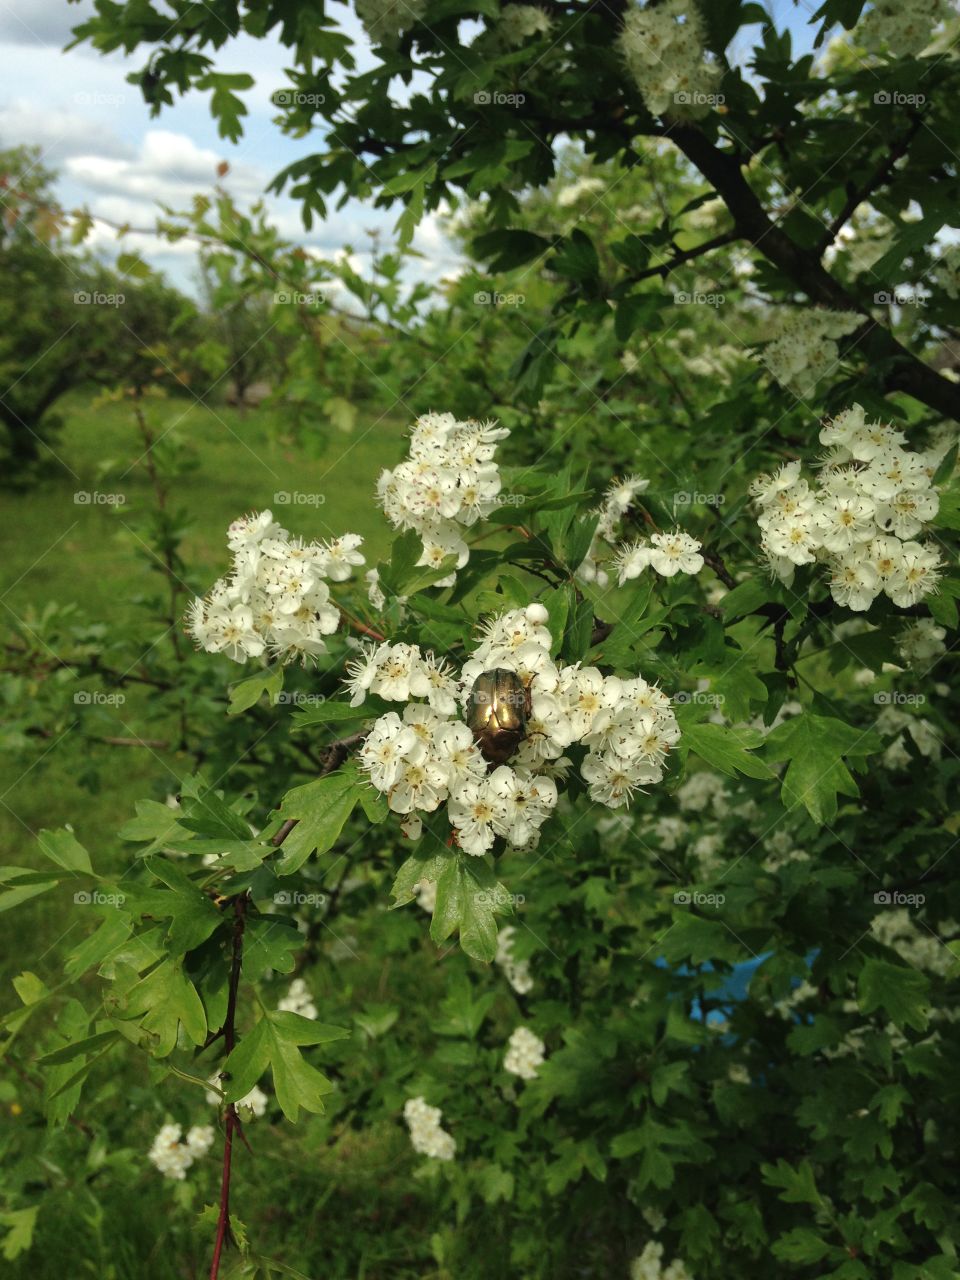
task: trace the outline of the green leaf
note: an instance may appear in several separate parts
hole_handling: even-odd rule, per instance
[[[680,746],[693,751],[703,760],[728,776],[733,776],[739,772],[754,778],[769,779],[774,776],[770,767],[749,753],[751,749],[761,745],[763,738],[757,731],[742,727],[729,727],[709,722],[696,723],[680,717],[678,708],[678,717],[681,724],[682,736]]]
[[[41,852],[52,861],[63,869],[77,874],[82,873],[92,874],[93,870],[89,855],[76,838],[72,829],[68,826],[57,830],[41,830],[38,834],[38,842]]]
[[[7,1211],[0,1213],[0,1224],[8,1228],[2,1244],[2,1255],[8,1261],[12,1261],[31,1248],[40,1206],[34,1205],[20,1209]]]
[[[901,1028],[908,1026],[921,1032],[926,1029],[929,1013],[929,981],[921,971],[871,958],[865,962],[858,979],[858,1002],[862,1013],[867,1014],[883,1009],[895,1025]]]
[[[766,752],[771,759],[790,761],[782,781],[781,795],[786,809],[805,807],[815,822],[822,825],[836,818],[838,794],[854,797],[859,794],[857,785],[845,763],[845,757],[862,757],[881,749],[881,744],[875,733],[850,726],[834,718],[804,711],[801,715],[788,719],[769,734],[766,743]]]
[[[782,1157],[775,1165],[761,1165],[761,1171],[764,1181],[769,1185],[783,1189],[783,1194],[778,1198],[788,1203],[807,1203],[819,1206],[821,1198],[816,1186],[813,1170],[808,1161],[804,1160],[795,1169]]]
[[[203,1043],[207,1032],[206,1018],[202,1002],[193,984],[183,972],[182,960],[171,958],[164,961],[134,985],[127,993],[123,1014],[128,1018],[139,1017],[141,1026],[156,1038],[155,1056],[162,1058],[168,1056],[176,1046],[180,1027],[195,1046]]]
[[[297,1122],[301,1108],[316,1113],[323,1113],[323,1098],[333,1091],[333,1086],[325,1076],[305,1060],[299,1045],[322,1043],[347,1036],[351,1033],[339,1028],[326,1027],[294,1014],[273,1011],[266,1013],[226,1059],[224,1069],[227,1079],[225,1092],[227,1101],[236,1102],[252,1089],[269,1069],[272,1074],[274,1090],[284,1115],[293,1123]]]
[[[831,1247],[811,1230],[807,1228],[799,1227],[781,1235],[770,1247],[775,1257],[784,1261],[802,1263],[814,1263],[819,1261],[831,1252]]]
[[[299,821],[287,836],[282,846],[283,853],[275,868],[279,875],[288,875],[298,870],[313,853],[324,853],[334,845],[360,797],[360,788],[352,774],[339,771],[293,789],[286,794],[281,804],[280,813],[284,820],[294,818]]]
[[[509,271],[549,251],[555,242],[530,231],[519,229],[505,229],[488,232],[475,238],[470,248],[478,260],[485,262],[493,272]]]
[[[228,714],[234,717],[253,706],[258,702],[263,693],[267,693],[271,704],[275,702],[283,687],[284,676],[283,668],[272,671],[266,671],[244,680],[230,688]]]
[[[431,923],[431,937],[438,945],[458,929],[461,948],[469,955],[486,963],[493,961],[497,948],[497,932],[496,913],[509,910],[510,895],[497,881],[491,869],[478,858],[470,866],[464,855],[459,854],[447,861],[436,881],[437,887],[436,904]]]

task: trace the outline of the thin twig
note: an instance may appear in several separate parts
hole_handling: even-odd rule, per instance
[[[230,1185],[234,1135],[236,1131],[243,1137],[235,1104],[230,1102],[226,1109],[224,1150],[222,1167],[218,1222],[209,1280],[218,1280],[222,1251],[226,1240],[232,1237],[230,1226]],[[234,898],[234,921],[232,959],[226,1016],[223,1030],[225,1054],[228,1058],[235,1045],[235,1027],[237,1000],[242,964],[242,953],[245,922],[246,894]]]

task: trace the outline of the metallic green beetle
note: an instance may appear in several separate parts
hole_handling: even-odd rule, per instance
[[[515,672],[502,668],[496,668],[478,675],[471,691],[467,711],[467,723],[485,760],[497,764],[504,763],[516,750],[527,734],[527,720],[530,710],[530,696],[521,679]]]

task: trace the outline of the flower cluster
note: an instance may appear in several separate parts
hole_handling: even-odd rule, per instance
[[[939,459],[936,452],[923,454],[904,449],[904,435],[887,424],[866,422],[863,409],[857,405],[837,416],[820,431],[820,441],[830,448],[815,489],[801,476],[800,462],[785,464],[774,476],[760,475],[750,488],[758,506],[763,550],[775,575],[790,584],[797,566],[823,560],[830,570],[830,592],[838,604],[863,612],[881,592],[900,608],[912,606],[935,589],[940,573],[940,555],[931,545],[913,540],[938,510],[939,500],[931,481]]]
[[[391,470],[384,470],[378,479],[377,498],[388,519],[398,529],[416,531],[424,547],[418,565],[437,568],[449,557],[456,556],[458,570],[469,559],[469,549],[462,536],[462,529],[475,523],[495,509],[502,483],[495,457],[497,443],[510,433],[489,423],[456,420],[452,414],[431,413],[418,418],[411,433],[409,458]],[[436,585],[450,585],[456,580],[454,572]]]
[[[529,961],[516,958],[513,954],[513,943],[516,933],[515,926],[507,925],[500,930],[497,937],[497,949],[494,961],[503,971],[511,987],[519,994],[528,994],[532,989],[534,984],[530,971]]]
[[[909,667],[916,669],[927,670],[946,652],[945,638],[946,632],[945,628],[939,626],[930,618],[921,618],[907,624],[900,633],[897,642],[897,652],[902,661]]]
[[[421,1095],[407,1100],[404,1106],[404,1118],[409,1130],[412,1145],[417,1153],[440,1160],[449,1161],[453,1159],[456,1151],[456,1140],[441,1127],[442,1111],[427,1104]]]
[[[516,1028],[509,1038],[504,1059],[504,1070],[526,1080],[536,1079],[539,1068],[545,1060],[545,1043],[525,1025]]]
[[[692,0],[666,0],[655,7],[633,8],[627,13],[620,39],[620,45],[628,68],[651,114],[695,118],[705,115],[714,104],[722,72],[718,65],[705,60],[704,29],[698,5]]]
[[[549,15],[542,9],[532,5],[521,4],[508,6],[502,10],[496,26],[496,34],[502,44],[509,48],[518,47],[531,37],[548,33],[553,25]]]
[[[331,600],[328,581],[341,582],[350,577],[354,566],[363,564],[360,535],[347,534],[328,542],[305,543],[275,523],[269,510],[235,521],[228,530],[228,548],[235,554],[231,575],[219,579],[206,597],[194,599],[188,613],[187,628],[199,647],[209,652],[223,653],[239,663],[269,653],[286,661],[297,657],[304,662],[326,652],[323,637],[337,631],[341,616]]]
[[[255,1084],[251,1090],[234,1104],[237,1111],[241,1113],[241,1118],[261,1118],[265,1113],[269,1103],[268,1095]],[[223,1079],[218,1072],[209,1077],[208,1083],[215,1088],[209,1089],[205,1095],[206,1101],[211,1105],[219,1107],[223,1102],[222,1093]]]
[[[781,386],[792,391],[799,397],[812,396],[819,382],[837,365],[839,351],[836,340],[854,332],[866,320],[861,314],[820,309],[792,310],[781,323],[774,339],[763,349],[762,358],[770,373]]]
[[[605,492],[600,506],[596,511],[598,522],[590,547],[584,560],[576,571],[578,577],[584,582],[595,582],[602,587],[608,584],[608,574],[599,564],[600,552],[604,543],[613,545],[617,542],[624,517],[632,508],[637,497],[648,489],[650,481],[637,475],[632,475],[622,479],[614,479]]]
[[[426,6],[425,0],[356,0],[355,8],[358,16],[373,44],[393,48],[398,42],[400,37],[420,19]]]
[[[890,739],[882,758],[885,766],[894,770],[908,769],[913,761],[907,746],[907,734],[912,741],[917,752],[927,759],[939,761],[942,753],[942,743],[937,729],[933,722],[923,717],[912,715],[896,706],[886,706],[877,718],[876,728],[881,737]]]
[[[602,192],[607,184],[599,178],[588,176],[580,176],[570,183],[560,188],[556,195],[556,203],[559,208],[570,208],[577,204],[584,198]]]
[[[619,548],[614,562],[617,570],[619,584],[637,578],[648,566],[663,577],[672,577],[678,573],[697,574],[704,566],[704,557],[700,554],[702,543],[678,529],[671,533],[659,533],[625,543]]]
[[[939,24],[956,16],[955,7],[947,0],[875,0],[856,28],[856,38],[871,53],[889,51],[899,58],[919,55],[932,41],[934,30]]]
[[[630,1273],[630,1280],[692,1280],[691,1275],[681,1259],[674,1259],[664,1268],[662,1262],[664,1246],[656,1241],[649,1241],[641,1255],[631,1262]]]
[[[871,931],[877,940],[896,951],[911,967],[945,975],[955,966],[956,961],[941,935],[954,935],[960,927],[952,920],[941,920],[935,930],[923,920],[922,927],[914,922],[907,908],[882,910],[871,922]]]
[[[277,1007],[279,1011],[291,1012],[312,1020],[317,1020],[319,1015],[311,993],[303,978],[295,978],[291,983],[287,993],[278,1003]]]
[[[212,1126],[192,1126],[184,1138],[182,1126],[178,1124],[164,1124],[156,1135],[148,1154],[149,1161],[166,1177],[178,1181],[184,1181],[187,1171],[195,1161],[205,1155],[213,1144],[216,1135]]]
[[[552,659],[553,645],[545,607],[535,604],[491,618],[456,682],[435,658],[410,645],[372,645],[348,669],[348,684],[358,705],[370,690],[389,700],[406,701],[402,715],[391,711],[378,718],[358,754],[362,766],[395,813],[408,816],[407,834],[419,835],[419,812],[434,812],[444,803],[460,849],[478,857],[489,851],[498,835],[518,850],[535,848],[543,825],[557,804],[557,783],[572,763],[563,753],[576,742],[587,747],[580,771],[593,799],[614,808],[628,804],[635,789],[661,780],[667,755],[680,734],[668,696],[639,677],[624,680],[578,664],[558,668]],[[525,703],[523,732],[508,759],[488,773],[488,762],[469,727],[454,713],[468,703],[477,677],[497,669],[515,674]]]

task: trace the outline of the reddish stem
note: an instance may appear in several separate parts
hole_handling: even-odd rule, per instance
[[[218,1280],[222,1252],[225,1242],[230,1236],[230,1187],[234,1133],[240,1131],[240,1123],[234,1103],[229,1103],[226,1110],[224,1151],[223,1155],[218,1223],[209,1280]],[[242,895],[234,899],[234,922],[232,960],[229,986],[227,1011],[223,1029],[225,1054],[229,1056],[235,1046],[235,1026],[237,999],[241,972],[243,939],[245,922],[246,896]]]

